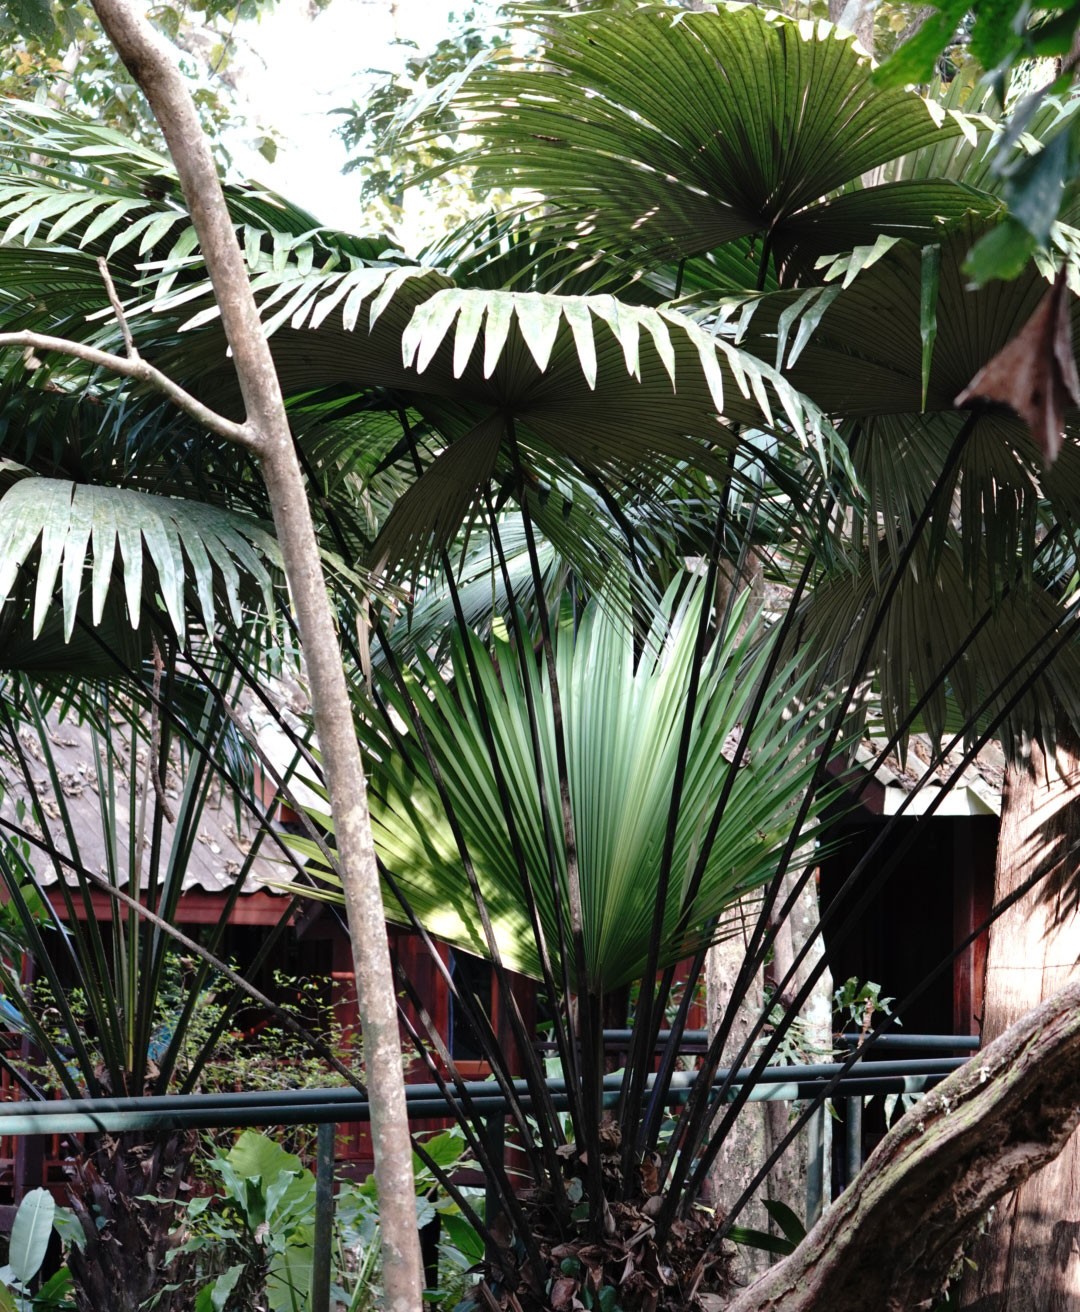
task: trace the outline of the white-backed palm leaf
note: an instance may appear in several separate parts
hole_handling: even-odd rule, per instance
[[[701,597],[700,587],[692,600],[668,611],[642,645],[629,616],[591,603],[575,628],[568,620],[558,629],[556,652],[581,890],[587,978],[573,980],[574,991],[600,993],[638,978],[645,966]],[[741,606],[726,637],[712,644],[706,656],[678,820],[672,876],[663,922],[660,964],[672,964],[712,938],[722,911],[769,879],[814,766],[820,726],[817,714],[799,708],[796,689],[778,677],[751,732],[699,890],[687,901],[688,886],[766,656],[757,622],[741,640],[736,635]],[[459,636],[446,672],[427,660],[411,687],[454,814],[461,826],[506,963],[539,976],[538,945],[525,914],[525,903]],[[427,766],[413,733],[371,723],[373,821],[382,859],[398,880],[412,908],[432,932],[471,951],[486,952],[465,876]],[[529,679],[536,705],[548,805],[558,806],[554,734],[547,677],[529,660],[526,676],[511,645],[496,641],[493,655],[469,635],[533,890],[548,944],[559,943],[554,880],[566,891],[562,821],[553,813],[559,869],[553,875],[547,858],[524,679]],[[385,689],[397,725],[405,706],[394,689]],[[403,910],[388,893],[387,915],[401,920]]]
[[[30,567],[35,577],[30,636],[38,639],[50,614],[59,604],[65,641],[72,636],[81,596],[88,590],[92,599],[90,623],[100,624],[108,594],[119,572],[131,627],[139,627],[145,588],[155,594],[181,642],[184,638],[191,606],[205,630],[213,634],[223,605],[234,624],[244,623],[244,612],[255,603],[272,617],[275,607],[273,574],[280,556],[275,538],[260,522],[204,504],[122,488],[76,484],[66,480],[28,476],[17,478],[0,497],[0,539],[6,545],[0,561],[0,598],[11,598],[19,575]]]
[[[1020,420],[1001,407],[983,407],[971,415],[955,409],[955,399],[978,371],[1021,329],[1048,290],[1048,281],[1033,264],[1021,278],[970,289],[962,265],[982,227],[964,222],[931,247],[896,241],[873,262],[850,257],[821,288],[772,292],[742,305],[739,341],[772,361],[834,417],[858,428],[851,455],[865,494],[865,517],[856,515],[856,545],[863,546],[882,532],[894,559],[941,472],[962,426],[968,433],[949,486],[939,492],[941,506],[952,506],[965,567],[972,578],[986,569],[995,589],[1012,576],[1016,559],[1029,572],[1046,502],[1055,518],[1074,529],[1080,522],[1080,448],[1067,441],[1058,462],[1048,472]],[[938,513],[931,532],[940,543],[949,517]],[[1073,323],[1080,322],[1080,302],[1072,300]]]
[[[415,560],[418,547],[434,530],[438,544],[450,543],[482,487],[511,471],[507,442],[510,420],[527,462],[534,467],[566,461],[618,487],[634,479],[656,479],[677,462],[702,463],[723,477],[727,453],[738,444],[737,424],[770,429],[785,443],[809,454],[822,473],[846,457],[830,428],[776,370],[704,331],[682,314],[619,302],[611,296],[562,296],[457,288],[434,270],[373,269],[281,281],[271,292],[269,277],[258,281],[283,389],[342,386],[390,389],[446,437],[445,450],[405,496],[383,530],[375,555],[379,560]],[[166,358],[165,367],[197,369],[205,396],[224,406],[235,391],[220,338],[210,330],[215,311],[206,305],[187,322],[193,338]]]

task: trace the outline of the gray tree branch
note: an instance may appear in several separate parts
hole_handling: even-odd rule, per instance
[[[0,333],[0,348],[13,347],[45,353],[59,353],[105,369],[117,375],[147,384],[160,392],[207,430],[229,441],[258,450],[259,434],[247,425],[229,420],[198,400],[165,374],[144,360],[137,352],[132,355],[121,356],[72,340],[29,331]]]
[[[396,1001],[367,796],[367,784],[356,736],[342,659],[305,486],[290,433],[277,375],[215,165],[185,81],[167,44],[157,35],[134,0],[93,0],[95,11],[119,55],[145,95],[163,131],[210,276],[233,359],[247,415],[241,430],[257,455],[269,497],[307,667],[314,718],[334,817],[339,863],[354,958],[363,1037],[381,1225],[383,1305],[392,1312],[417,1312],[422,1304],[421,1256],[415,1221],[415,1198]],[[117,372],[132,374],[133,361]]]
[[[728,1305],[727,1312],[908,1312],[933,1306],[964,1239],[995,1201],[1016,1187],[1060,1152],[1080,1122],[1080,986],[1077,982],[1034,1009],[915,1106],[885,1137],[854,1182],[797,1249]]]

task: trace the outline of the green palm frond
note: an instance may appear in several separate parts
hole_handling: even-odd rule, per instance
[[[610,296],[572,296],[453,287],[444,275],[418,267],[362,270],[279,280],[257,279],[278,373],[286,393],[321,388],[389,388],[445,438],[445,449],[406,495],[382,529],[375,560],[415,564],[433,532],[438,545],[449,546],[481,486],[510,472],[505,444],[509,419],[533,472],[549,461],[569,462],[618,488],[633,479],[662,476],[674,462],[698,463],[724,476],[723,452],[738,444],[737,424],[769,429],[825,470],[846,467],[846,450],[815,406],[808,405],[779,372],[673,311],[623,303]],[[205,303],[186,321],[187,332],[161,362],[169,372],[193,374],[203,395],[226,410],[239,404],[213,307]]]
[[[971,743],[1016,694],[1021,694],[997,733],[1007,742],[1019,743],[1025,733],[1052,732],[1057,707],[1074,717],[1080,714],[1080,655],[1073,640],[1063,647],[1048,670],[1036,676],[1037,667],[1070,620],[1064,603],[1040,587],[1020,581],[996,599],[983,578],[974,585],[966,575],[954,536],[949,534],[935,561],[929,560],[930,544],[918,546],[874,642],[868,671],[887,734],[898,734],[905,717],[921,701],[919,723],[938,741],[960,724]],[[810,661],[825,661],[830,677],[840,681],[851,678],[876,619],[879,602],[894,573],[885,551],[873,565],[866,552],[856,568],[840,568],[817,584],[800,613],[800,629]]]
[[[910,152],[982,127],[956,109],[942,111],[911,91],[879,89],[871,83],[871,62],[856,51],[851,37],[822,22],[800,22],[748,5],[692,13],[660,5],[618,6],[544,20],[542,53],[535,62],[504,56],[472,76],[453,100],[465,132],[479,141],[466,160],[479,166],[480,178],[539,191],[584,240],[616,249],[652,251],[670,257],[704,252],[738,237],[767,232],[773,240],[795,241],[823,196]],[[903,223],[931,230],[942,205],[970,205],[970,196],[943,201],[951,186],[947,182],[920,193],[910,187],[895,192]],[[892,186],[882,185],[871,202],[854,202],[850,222],[886,223],[893,208]]]
[[[585,923],[587,978],[573,981],[575,991],[602,992],[639,977],[644,968],[701,595],[668,613],[641,647],[628,614],[590,603],[574,628],[566,623],[558,633],[556,653]],[[798,709],[793,689],[779,678],[752,730],[699,892],[686,901],[687,888],[764,661],[757,622],[743,639],[736,637],[741,608],[728,635],[711,645],[706,660],[679,816],[671,887],[664,918],[661,964],[674,963],[714,936],[714,917],[769,878],[815,764],[816,717]],[[446,672],[425,660],[413,685],[416,704],[476,870],[506,964],[539,976],[539,960],[466,666],[464,639],[456,639]],[[372,763],[372,810],[379,850],[423,922],[436,934],[473,952],[486,952],[461,864],[422,753],[413,735],[382,727],[369,742],[381,761]],[[558,805],[553,722],[547,681],[530,659],[525,676],[510,644],[496,641],[494,656],[469,635],[528,867],[548,944],[558,943],[553,877],[566,895],[562,821],[553,813],[559,867],[553,874],[547,860],[524,679],[536,700],[548,805]],[[382,689],[400,725],[406,705],[391,688]],[[388,896],[387,915],[400,919],[402,909]]]
[[[903,539],[934,486],[951,445],[968,417],[955,411],[955,398],[977,371],[1019,331],[1046,293],[1048,282],[1034,265],[1020,278],[969,290],[962,264],[982,227],[964,222],[934,247],[928,275],[928,249],[895,239],[832,262],[836,280],[814,289],[778,291],[744,301],[731,314],[740,344],[776,363],[828,413],[858,426],[852,457],[865,497],[865,516],[856,514],[856,539],[863,546],[882,532],[895,560]],[[1037,450],[1019,420],[1001,408],[985,408],[976,412],[951,486],[943,493],[943,505],[951,498],[966,570],[972,578],[985,569],[992,588],[1009,575],[1017,555],[1030,567],[1044,498],[1049,498],[1053,514],[1068,525],[1080,519],[1080,458],[1072,441],[1065,444],[1061,468],[1043,472]],[[934,540],[939,542],[949,519],[943,514],[935,518]],[[1080,323],[1080,301],[1072,303],[1073,323]]]
[[[68,259],[78,252],[107,256],[119,284],[128,279],[161,299],[189,277],[204,278],[196,235],[190,221],[171,159],[113,129],[44,104],[8,101],[0,109],[0,243],[67,248]],[[384,238],[365,239],[326,229],[307,211],[273,192],[248,184],[226,184],[226,198],[250,271],[305,275],[313,269],[348,268],[399,257]]]
[[[186,631],[189,606],[194,606],[207,632],[214,632],[222,602],[236,625],[243,622],[245,608],[259,600],[268,615],[274,615],[274,576],[279,554],[275,538],[260,523],[200,503],[151,495],[121,488],[75,484],[67,480],[27,477],[16,480],[0,498],[0,536],[6,547],[0,562],[0,597],[9,598],[20,572],[32,565],[35,577],[31,632],[37,638],[59,597],[66,641],[71,637],[81,596],[88,583],[92,600],[91,623],[99,624],[116,570],[120,569],[131,627],[140,623],[145,587],[153,587],[181,641]]]

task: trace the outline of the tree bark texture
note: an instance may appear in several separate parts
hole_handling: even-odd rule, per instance
[[[873,0],[829,0],[828,11],[830,21],[843,26],[854,33],[860,45],[871,56],[874,52],[874,17],[876,5]]]
[[[777,982],[785,977],[808,939],[814,942],[787,991],[794,996],[823,956],[824,946],[817,931],[819,918],[816,884],[812,878],[806,882],[789,916],[779,925],[774,943],[771,976]],[[819,1218],[807,1215],[808,1134],[805,1129],[788,1148],[771,1172],[767,1182],[768,1199],[785,1204],[810,1227]],[[814,1049],[806,1054],[806,1061],[827,1060],[832,1047],[832,977],[826,969],[815,987],[800,1017],[804,1036]],[[767,1150],[770,1154],[787,1133],[792,1115],[800,1109],[786,1102],[765,1102]],[[831,1119],[827,1111],[822,1111],[822,1132],[824,1165],[821,1196],[822,1205],[827,1205],[830,1197]],[[784,904],[798,877],[797,868],[785,876],[777,904],[778,909]],[[811,846],[796,854],[792,867],[814,860]]]
[[[709,1177],[710,1201],[725,1217],[767,1155],[765,1102],[748,1102],[725,1139]],[[745,938],[741,933],[711,947],[706,960],[706,1017],[710,1036],[715,1033],[731,1002],[731,991],[745,954]],[[759,975],[737,1011],[721,1063],[729,1066],[739,1051],[763,1005],[762,983]],[[737,1251],[735,1277],[744,1283],[765,1270],[769,1260],[768,1254],[758,1249],[741,1247]],[[769,1218],[760,1200],[754,1199],[740,1214],[737,1224],[761,1230],[769,1230]]]
[[[130,0],[94,0],[94,7],[117,52],[147,98],[165,135],[213,286],[246,409],[245,429],[262,466],[309,676],[312,706],[334,819],[338,855],[356,969],[380,1213],[383,1265],[383,1303],[391,1312],[418,1312],[422,1302],[421,1256],[415,1221],[415,1197],[395,994],[363,771],[336,631],[305,488],[288,425],[277,376],[215,166],[186,85],[169,50]]]
[[[951,1268],[960,1244],[992,1203],[1058,1156],[1080,1122],[1080,983],[1074,983],[1026,1016],[932,1091],[887,1134],[862,1171],[797,1249],[731,1302],[725,1312],[910,1312],[932,1306]]]
[[[991,926],[988,950],[983,1035],[994,1039],[1031,1008],[1080,975],[1080,920],[1077,915],[1078,884],[1076,851],[1080,850],[1080,742],[1067,728],[1059,727],[1056,750],[1052,756],[1033,743],[1029,758],[1009,767],[1004,791],[993,900],[1000,901],[1036,875],[1040,881]],[[1080,1136],[1075,1136],[1054,1162],[1000,1203],[970,1254],[976,1267],[964,1280],[961,1306],[971,1312],[1066,1312],[1080,1307]]]

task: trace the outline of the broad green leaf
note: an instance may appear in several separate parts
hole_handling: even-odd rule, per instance
[[[799,1243],[806,1235],[806,1227],[790,1207],[778,1200],[763,1200],[763,1204],[771,1219],[780,1229],[788,1241],[794,1245]]]
[[[24,1197],[17,1210],[13,1221],[9,1244],[9,1262],[15,1277],[25,1285],[36,1276],[44,1260],[51,1234],[56,1204],[50,1192],[42,1187],[31,1191]]]
[[[18,32],[45,42],[54,34],[55,24],[51,0],[11,0],[9,6],[10,16]]]
[[[613,988],[641,973],[647,945],[677,746],[696,631],[697,599],[671,610],[641,645],[627,616],[592,605],[557,637],[557,661],[584,920],[588,977],[576,986]],[[750,766],[736,774],[731,800],[697,895],[687,898],[703,830],[729,766],[723,746],[746,712],[763,655],[749,656],[752,636],[738,643],[733,629],[709,654],[691,743],[664,923],[663,961],[674,961],[715,933],[714,917],[769,876],[771,854],[787,833],[789,802],[800,796],[809,760],[801,748],[817,732],[802,711],[786,720],[791,703],[780,692],[749,737]],[[536,939],[530,930],[504,815],[468,674],[464,640],[458,640],[445,672],[422,656],[415,701],[483,892],[501,954],[512,968],[539,974]],[[371,729],[372,814],[380,855],[403,889],[414,911],[432,932],[473,952],[488,953],[456,849],[425,762],[410,733],[394,734],[395,749]],[[548,805],[559,796],[547,681],[531,663],[524,669],[510,647],[497,642],[494,658],[472,637],[468,639],[495,739],[546,940],[559,942],[554,896],[566,877],[565,852],[559,839],[556,870],[549,866],[525,684],[540,707],[541,768]],[[400,694],[388,686],[381,689],[398,724],[407,724]],[[402,913],[388,893],[387,914],[396,920]]]
[[[478,167],[481,181],[534,189],[559,208],[560,222],[573,226],[576,242],[678,257],[703,252],[750,233],[768,232],[772,241],[784,242],[786,229],[833,191],[900,156],[962,133],[961,125],[906,89],[883,90],[871,82],[871,63],[857,52],[849,36],[824,23],[800,23],[750,5],[695,13],[649,4],[538,17],[544,61],[506,59],[478,69],[453,100],[465,134],[477,143],[463,158]],[[889,206],[883,194],[876,218],[887,229]],[[922,209],[924,223],[935,211]]]
[[[292,1173],[303,1169],[300,1159],[286,1151],[270,1137],[254,1130],[244,1130],[228,1153],[226,1160],[241,1180],[258,1179],[267,1182],[283,1171]]]
[[[119,550],[131,627],[139,626],[143,599],[144,558],[150,563],[164,606],[181,637],[186,629],[186,588],[190,582],[199,601],[201,619],[211,634],[215,623],[214,595],[223,592],[236,619],[240,619],[240,565],[245,586],[260,596],[269,613],[273,613],[273,582],[269,568],[279,560],[276,544],[270,534],[253,520],[199,503],[123,489],[32,477],[19,479],[0,498],[0,524],[8,547],[0,562],[0,595],[10,594],[17,573],[38,548],[33,634],[40,634],[52,604],[58,573],[61,579],[65,640],[70,639],[87,568],[91,568],[94,623],[100,622]]]
[[[727,1237],[731,1242],[759,1250],[785,1256],[794,1251],[795,1244],[790,1240],[770,1233],[752,1228],[735,1226],[729,1231]]]
[[[229,1298],[245,1271],[244,1264],[233,1264],[211,1282],[198,1291],[195,1302],[195,1312],[223,1312],[227,1305]]]
[[[1028,229],[1010,215],[1006,220],[980,238],[968,256],[964,268],[975,287],[980,288],[996,279],[1010,281],[1020,276],[1029,263],[1037,245],[1036,239]]]

